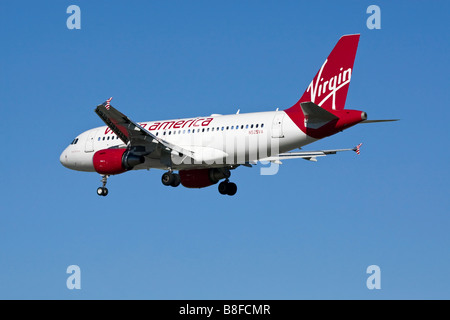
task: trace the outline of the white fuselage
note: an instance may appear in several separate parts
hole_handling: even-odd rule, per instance
[[[284,111],[264,112],[227,115],[213,115],[205,117],[159,121],[142,122],[138,123],[144,128],[161,139],[195,152],[197,156],[196,161],[187,161],[183,155],[171,154],[172,169],[188,169],[212,167],[220,167],[231,165],[242,164],[259,160],[269,156],[299,148],[317,140],[306,135],[290,118]],[[95,171],[93,164],[93,155],[99,150],[117,147],[127,147],[109,127],[102,126],[82,132],[63,152],[60,157],[61,163],[68,168],[80,171]],[[147,169],[152,168],[167,169],[167,165],[160,161],[160,153],[151,153],[145,157],[145,162],[135,167],[134,169]]]

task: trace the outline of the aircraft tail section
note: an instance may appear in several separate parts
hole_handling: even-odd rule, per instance
[[[351,78],[355,58],[360,36],[358,33],[354,35],[346,35],[341,37],[330,54],[321,67],[297,103],[308,102],[310,101],[327,110],[340,110],[344,109],[348,90]]]
[[[360,36],[358,33],[354,35],[345,35],[341,37],[310,83],[301,97],[291,108],[285,110],[286,113],[302,131],[315,138],[321,138],[335,133],[366,119],[367,115],[363,112],[354,110],[344,110],[348,90],[351,79],[355,59]]]

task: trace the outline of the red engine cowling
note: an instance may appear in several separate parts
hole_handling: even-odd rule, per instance
[[[220,179],[227,178],[231,175],[228,169],[218,169],[214,168],[212,169],[202,169],[184,170],[180,170],[179,172],[181,183],[184,187],[191,188],[202,188],[210,186],[217,183]]]
[[[104,149],[96,152],[93,157],[93,164],[94,168],[98,173],[106,175],[110,175],[119,174],[131,169],[135,166],[144,162],[145,158],[142,156],[138,156],[134,155],[124,148],[115,148],[111,149]]]

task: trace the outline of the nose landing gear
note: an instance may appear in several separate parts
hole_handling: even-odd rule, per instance
[[[102,181],[103,186],[98,188],[97,190],[97,194],[100,196],[106,196],[108,193],[108,189],[104,186],[106,186],[107,180],[109,176],[107,175],[103,175],[102,178],[101,183]]]

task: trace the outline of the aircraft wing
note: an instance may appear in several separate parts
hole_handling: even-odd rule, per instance
[[[311,161],[317,161],[317,157],[326,156],[330,154],[336,154],[337,152],[350,151],[355,151],[359,156],[360,152],[360,148],[362,144],[362,143],[353,148],[345,149],[324,150],[312,151],[290,152],[278,154],[277,156],[273,156],[258,160],[261,161],[268,161],[280,163],[282,159],[297,159],[299,158]]]
[[[97,106],[95,110],[97,114],[105,123],[124,143],[133,147],[143,146],[154,143],[159,144],[164,149],[169,152],[173,151],[181,155],[185,155],[194,158],[194,152],[173,144],[156,136],[135,122],[110,105],[111,98],[102,104]]]

